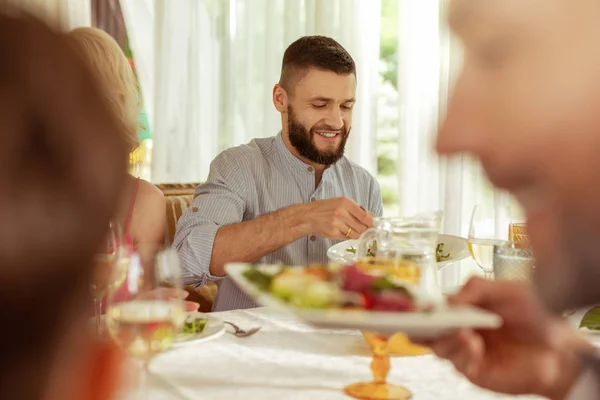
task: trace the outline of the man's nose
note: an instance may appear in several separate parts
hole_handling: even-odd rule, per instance
[[[325,122],[331,129],[338,130],[342,129],[344,125],[343,117],[341,109],[339,106],[334,106],[330,108],[330,109],[326,118]]]
[[[436,149],[438,153],[448,155],[466,152],[478,155],[481,150],[481,145],[484,144],[483,137],[485,134],[485,126],[481,106],[471,91],[461,85],[460,79],[453,91],[449,100],[446,115],[439,129],[436,142]]]

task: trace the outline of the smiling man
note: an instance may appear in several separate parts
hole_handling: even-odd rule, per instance
[[[499,314],[505,321],[498,331],[462,331],[430,344],[436,354],[449,360],[475,384],[495,391],[512,394],[538,394],[553,399],[600,399],[600,363],[596,357],[597,351],[568,328],[562,319],[551,314],[600,302],[600,254],[597,247],[600,242],[600,191],[598,184],[600,137],[600,3],[596,0],[455,0],[451,2],[450,24],[463,43],[465,51],[464,65],[450,100],[446,120],[439,133],[437,147],[441,154],[471,153],[479,157],[488,176],[495,185],[510,191],[516,196],[526,211],[529,235],[537,258],[535,280],[538,296],[523,286],[511,283],[473,280],[451,301],[479,306]]]
[[[256,306],[225,277],[224,265],[229,262],[244,262],[283,263],[293,265],[327,262],[326,250],[341,239],[356,238],[372,225],[373,216],[382,215],[382,201],[379,186],[370,174],[344,157],[344,148],[351,130],[356,88],[356,72],[354,60],[341,45],[331,38],[319,36],[302,37],[290,45],[284,54],[280,81],[273,89],[273,101],[282,118],[282,131],[275,137],[254,140],[248,144],[225,151],[213,161],[207,182],[197,188],[192,205],[180,220],[174,243],[180,253],[186,283],[199,286],[212,281],[221,281],[215,305],[217,311]]]

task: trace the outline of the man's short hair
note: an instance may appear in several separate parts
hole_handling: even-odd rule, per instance
[[[352,74],[356,76],[356,68],[354,60],[348,52],[338,42],[331,38],[323,36],[304,36],[292,43],[286,50],[283,57],[281,74],[279,83],[287,92],[292,93],[295,86],[305,75],[311,68],[320,70],[333,72],[340,75],[347,75]]]
[[[107,229],[109,219],[115,211],[127,170],[127,146],[119,125],[102,98],[92,76],[77,55],[66,37],[30,15],[25,15],[11,9],[0,8],[0,185],[0,319],[0,342],[4,344],[0,369],[0,399],[40,399],[48,386],[51,369],[74,322],[85,317],[84,310],[90,310],[88,289],[91,275],[93,255]]]

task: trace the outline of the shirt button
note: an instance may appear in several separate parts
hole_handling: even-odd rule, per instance
[[[312,173],[313,171],[313,167],[309,167],[307,168],[308,172]]]
[[[316,200],[315,196],[314,198],[313,196],[310,201],[313,202],[317,201]]]
[[[314,242],[316,240],[316,236],[315,235],[311,235],[310,238],[310,240]]]

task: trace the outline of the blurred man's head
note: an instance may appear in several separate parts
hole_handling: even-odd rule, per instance
[[[111,353],[100,352],[88,340],[86,319],[90,309],[88,292],[92,255],[106,230],[107,222],[115,209],[117,198],[126,174],[127,147],[117,122],[101,99],[101,95],[92,82],[92,77],[72,49],[65,37],[32,18],[22,19],[0,13],[0,188],[0,318],[2,325],[0,340],[4,344],[0,374],[0,399],[75,399],[105,398],[107,370],[102,366]],[[99,380],[93,382],[92,373]]]
[[[320,36],[307,36],[299,39],[290,45],[285,52],[283,59],[281,77],[273,92],[273,99],[276,107],[282,114],[284,140],[301,157],[309,163],[323,165],[333,164],[343,156],[345,144],[352,125],[352,110],[355,102],[356,82],[356,70],[354,60],[341,45],[331,38]]]
[[[453,0],[450,6],[450,23],[454,31],[462,40],[465,49],[464,66],[451,97],[447,118],[439,134],[437,145],[439,151],[445,154],[467,152],[477,155],[491,181],[497,186],[513,192],[526,210],[529,233],[538,259],[537,282],[545,299],[555,308],[577,305],[589,301],[600,292],[590,282],[600,283],[600,253],[597,249],[600,242],[600,191],[597,178],[600,168],[600,43],[600,2],[593,0],[570,1],[564,0]]]

